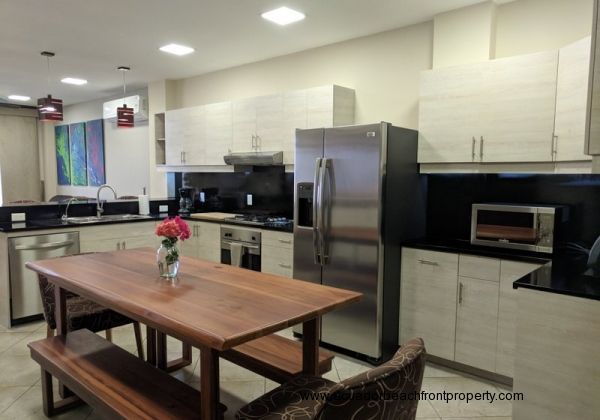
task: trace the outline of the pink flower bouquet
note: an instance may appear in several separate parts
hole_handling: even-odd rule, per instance
[[[191,234],[189,226],[185,221],[178,216],[174,218],[168,218],[161,222],[156,228],[155,232],[157,236],[163,237],[160,248],[157,252],[157,259],[160,275],[167,278],[176,278],[179,267],[179,252],[176,246],[178,240],[184,241],[190,238]]]

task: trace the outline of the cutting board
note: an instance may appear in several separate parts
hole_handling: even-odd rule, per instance
[[[232,213],[210,212],[206,212],[208,213],[196,213],[190,214],[189,218],[190,217],[195,219],[206,220],[221,221],[225,219],[232,218],[236,216],[236,214]]]

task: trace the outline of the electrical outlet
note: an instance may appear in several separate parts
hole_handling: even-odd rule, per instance
[[[164,213],[168,212],[168,205],[159,205],[159,213]]]
[[[200,201],[201,203],[205,203],[205,194],[204,192],[200,192]]]
[[[246,197],[246,203],[248,206],[252,206],[253,204],[253,195],[251,194],[247,194]]]
[[[11,221],[14,222],[22,222],[26,220],[26,213],[11,213]]]

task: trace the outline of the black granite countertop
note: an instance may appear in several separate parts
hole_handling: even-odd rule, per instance
[[[514,282],[513,288],[524,288],[585,298],[589,299],[600,300],[600,273],[589,273],[587,269],[587,255],[581,252],[577,253],[570,251],[561,251],[554,254],[546,254],[473,245],[468,240],[454,240],[422,238],[422,239],[406,241],[401,246],[442,252],[461,253],[533,263],[544,264],[541,268]]]
[[[155,214],[151,215],[147,218],[107,221],[81,224],[73,223],[69,223],[58,218],[52,219],[28,220],[24,222],[0,222],[0,232],[8,233],[15,232],[31,231],[53,229],[80,228],[84,228],[88,226],[93,226],[114,224],[127,223],[135,223],[161,220],[170,216],[166,214]],[[188,221],[200,221],[210,223],[226,224],[237,225],[247,227],[252,227],[263,230],[269,230],[285,232],[293,232],[292,224],[284,226],[250,226],[246,224],[237,222],[233,220],[222,221],[218,220],[201,220],[188,217],[182,217]],[[172,217],[175,215],[170,215]]]

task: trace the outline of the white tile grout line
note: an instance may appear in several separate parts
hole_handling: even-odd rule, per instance
[[[0,414],[5,412],[11,407],[19,400],[23,397],[25,393],[26,393],[34,387],[36,386],[37,382],[34,383],[34,384],[30,386],[22,393],[11,403],[3,410],[0,413]]]

